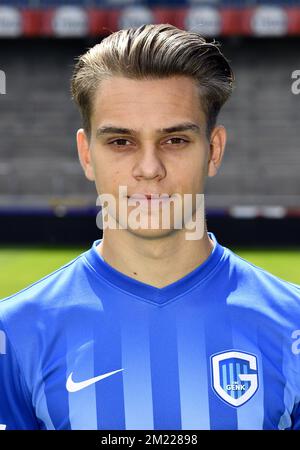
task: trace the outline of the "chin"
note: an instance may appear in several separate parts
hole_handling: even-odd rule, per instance
[[[165,225],[166,228],[163,227],[163,223],[161,215],[157,216],[157,214],[153,220],[153,228],[151,228],[151,221],[150,216],[146,215],[142,218],[145,220],[140,220],[141,218],[140,216],[137,225],[139,227],[131,226],[129,218],[127,215],[127,220],[124,221],[123,218],[118,215],[115,219],[118,229],[125,230],[131,234],[137,237],[147,239],[156,239],[163,238],[174,235],[179,232],[184,228],[181,217],[170,218]],[[175,223],[179,224],[176,228]]]
[[[136,229],[132,229],[128,227],[127,231],[137,237],[144,239],[152,240],[157,239],[165,238],[173,235],[179,231],[181,230],[173,229],[140,229],[142,228]]]

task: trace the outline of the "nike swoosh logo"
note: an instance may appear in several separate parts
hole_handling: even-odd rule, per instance
[[[73,372],[71,372],[67,380],[66,385],[66,389],[70,392],[74,392],[79,391],[95,383],[112,375],[119,372],[124,370],[123,368],[117,370],[100,375],[80,382],[74,382],[72,378]]]

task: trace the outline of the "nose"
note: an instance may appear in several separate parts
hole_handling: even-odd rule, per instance
[[[134,165],[133,170],[133,176],[138,179],[145,179],[149,180],[157,178],[159,180],[165,177],[166,173],[165,167],[161,159],[157,153],[157,149],[151,145],[142,147],[138,153],[137,151],[137,159]]]

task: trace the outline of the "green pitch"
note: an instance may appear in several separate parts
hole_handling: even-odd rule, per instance
[[[53,271],[73,259],[88,248],[27,248],[6,247],[0,249],[0,299],[18,291]],[[233,249],[238,255],[247,260],[283,279],[300,285],[300,249],[291,250],[247,249]]]

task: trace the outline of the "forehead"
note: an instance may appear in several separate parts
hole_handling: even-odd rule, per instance
[[[204,120],[204,114],[200,104],[199,92],[195,82],[192,78],[183,76],[175,76],[167,78],[135,80],[123,77],[113,77],[103,80],[97,90],[94,99],[93,106],[92,121],[98,126],[104,121],[129,121],[144,122],[156,124],[162,121],[166,122],[182,120],[189,120],[200,121]]]

